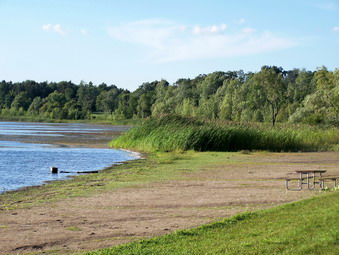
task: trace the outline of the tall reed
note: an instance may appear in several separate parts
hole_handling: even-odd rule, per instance
[[[176,150],[217,151],[263,150],[274,151],[305,151],[328,150],[338,149],[339,139],[339,131],[337,128],[327,129],[313,128],[302,126],[298,127],[294,126],[283,126],[273,127],[265,125],[253,124],[243,124],[227,122],[223,122],[203,121],[192,118],[173,116],[165,116],[158,119],[152,118],[133,128],[123,135],[112,141],[110,145],[114,147],[133,149],[143,151],[172,151]]]

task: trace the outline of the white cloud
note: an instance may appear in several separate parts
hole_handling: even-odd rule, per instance
[[[108,32],[112,37],[117,39],[123,41],[139,44],[155,48],[162,48],[166,42],[167,39],[173,38],[173,35],[180,33],[183,33],[186,29],[182,26],[175,25],[174,23],[164,20],[151,19],[149,20],[143,20],[135,22],[125,24],[118,26],[108,28]]]
[[[333,31],[335,32],[339,32],[339,26],[335,26],[334,28],[333,26]]]
[[[56,24],[54,25],[50,24],[46,24],[42,26],[42,28],[43,30],[48,32],[51,31],[55,32],[63,36],[66,36],[67,32],[60,24]]]
[[[158,62],[167,62],[202,59],[221,58],[256,54],[280,50],[296,46],[297,42],[290,39],[277,36],[269,32],[259,32],[252,28],[246,28],[235,33],[227,32],[227,24],[204,26],[187,26],[181,25],[165,20],[144,20],[112,27],[108,28],[108,33],[115,39],[139,45],[146,47],[149,57]]]
[[[220,25],[215,25],[204,27],[198,26],[194,26],[192,30],[192,33],[196,35],[207,34],[215,34],[219,33],[223,31],[227,28],[227,26],[226,24],[222,24]]]

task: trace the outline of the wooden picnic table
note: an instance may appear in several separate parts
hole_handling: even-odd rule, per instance
[[[316,184],[319,184],[319,186],[322,190],[323,186],[322,177],[322,174],[326,172],[326,170],[322,170],[318,169],[316,170],[296,170],[295,172],[299,174],[299,178],[286,178],[286,182],[285,183],[286,187],[288,190],[292,190],[292,189],[289,188],[289,181],[293,180],[297,180],[298,182],[298,188],[293,190],[295,190],[301,190],[303,187],[303,185],[307,185],[307,188],[310,190],[314,190],[316,186]]]

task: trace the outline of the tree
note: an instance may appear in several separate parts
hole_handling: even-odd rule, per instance
[[[211,96],[215,94],[219,87],[220,87],[223,85],[223,81],[227,78],[226,77],[224,72],[215,72],[206,76],[198,86],[198,90],[202,98],[208,99]]]
[[[302,122],[310,124],[323,124],[321,123],[338,125],[339,121],[339,70],[335,70],[335,72],[330,72],[324,67],[317,71],[314,75],[313,81],[316,86],[316,91],[312,94],[306,96],[302,103],[302,106],[296,109],[296,111],[290,116],[289,120],[292,122]]]
[[[82,111],[81,111],[79,106],[74,99],[69,101],[63,106],[62,110],[63,118],[78,120],[76,119],[82,119],[85,117]]]
[[[145,93],[144,95],[143,93],[138,101],[137,112],[139,117],[144,118],[151,116],[151,108],[152,104],[151,97],[147,94]]]
[[[223,99],[220,105],[219,118],[223,120],[233,120],[234,105],[235,97],[235,92],[238,86],[239,82],[238,80],[231,80],[233,81],[228,81],[224,84],[226,85],[225,94]]]
[[[40,111],[42,114],[43,112],[46,117],[56,119],[60,119],[65,118],[65,115],[62,110],[63,107],[66,102],[65,95],[57,91],[52,92],[54,93],[49,94],[49,95],[46,99],[46,100],[44,104],[40,109]]]
[[[284,83],[282,71],[281,69],[275,67],[271,67],[263,66],[260,72],[256,73],[253,77],[254,81],[262,88],[266,102],[268,103],[271,109],[271,118],[272,124],[274,127],[277,117],[277,116],[285,99],[286,91],[286,87]]]
[[[27,110],[30,104],[31,104],[31,100],[28,96],[27,92],[20,92],[14,99],[11,105],[11,108],[19,109],[20,108],[24,108],[22,109]]]
[[[27,113],[30,115],[39,115],[39,111],[43,104],[44,104],[44,100],[43,100],[39,97],[35,97],[29,107]]]
[[[84,82],[81,82],[77,91],[77,100],[81,107],[83,112],[92,112],[96,110],[95,106],[97,97],[99,92],[95,86],[90,82],[89,84],[85,84]]]

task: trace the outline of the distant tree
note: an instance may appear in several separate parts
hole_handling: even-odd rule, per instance
[[[178,113],[183,116],[191,117],[195,117],[196,115],[197,109],[194,104],[193,100],[189,98],[185,98],[181,105],[180,106]]]
[[[223,99],[220,104],[219,113],[219,118],[223,120],[233,120],[234,116],[234,112],[235,96],[236,91],[239,86],[240,82],[237,80],[233,80],[231,81],[227,81],[225,84],[225,94]]]
[[[220,87],[223,85],[223,81],[227,78],[226,77],[224,72],[215,72],[208,75],[199,83],[197,88],[201,96],[201,98],[205,98],[207,99],[211,96],[215,94],[219,87]]]
[[[142,94],[139,100],[138,100],[137,113],[140,118],[145,118],[151,116],[152,99],[151,96],[145,93],[146,94]]]
[[[328,71],[325,67],[321,67],[314,75],[313,81],[316,86],[316,91],[311,94],[306,96],[302,103],[302,106],[296,109],[294,113],[290,116],[289,120],[293,122],[302,122],[310,124],[332,124],[339,125],[339,70],[336,70],[333,72]]]
[[[64,118],[78,120],[76,119],[81,119],[85,118],[84,114],[81,110],[79,106],[74,99],[69,101],[62,107],[62,117]]]
[[[12,101],[14,98],[15,97],[12,92],[12,87],[13,87],[11,82],[6,82],[4,79],[0,84],[0,108],[10,108]]]
[[[274,127],[277,117],[277,116],[286,97],[286,87],[284,83],[282,69],[280,68],[263,66],[260,72],[256,73],[253,77],[254,81],[262,88],[266,102],[270,105],[271,111],[271,118],[272,124]]]
[[[39,111],[42,106],[43,106],[44,102],[44,100],[39,97],[35,97],[29,107],[27,113],[30,115],[39,115]]]
[[[130,105],[130,92],[126,90],[119,94],[118,99],[118,106],[116,110],[115,109],[115,114],[121,119],[129,119],[133,117],[133,110]]]
[[[30,104],[31,104],[31,100],[28,96],[27,92],[20,92],[14,99],[11,105],[11,108],[19,109],[20,108],[24,108],[22,109],[27,110]]]
[[[77,93],[77,101],[79,105],[80,105],[83,112],[92,112],[96,110],[96,99],[99,93],[98,89],[90,82],[91,83],[87,84],[83,82],[81,82],[78,88]]]

